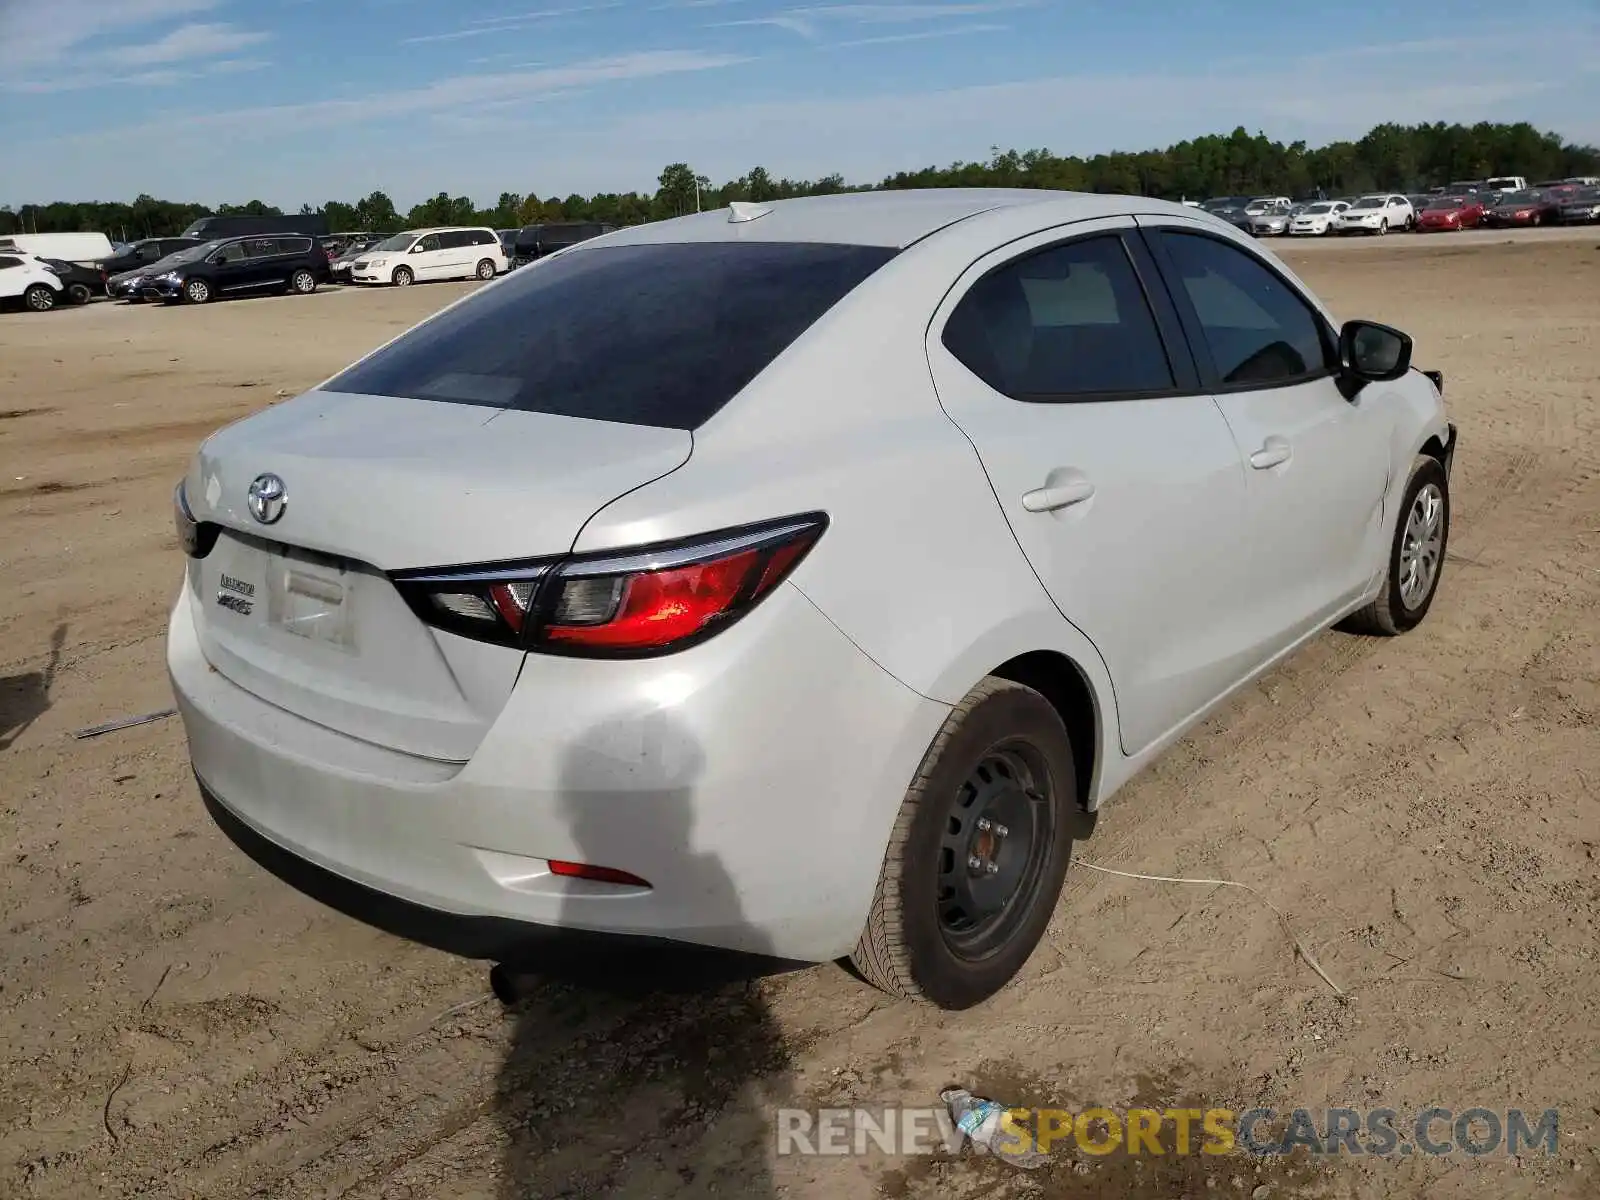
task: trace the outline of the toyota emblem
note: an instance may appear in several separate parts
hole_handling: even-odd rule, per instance
[[[254,519],[263,524],[273,524],[281,518],[286,506],[286,488],[280,477],[270,473],[264,473],[254,479],[248,488],[248,507]]]

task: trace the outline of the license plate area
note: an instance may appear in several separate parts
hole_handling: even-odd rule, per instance
[[[354,575],[343,563],[300,555],[286,556],[269,552],[265,554],[266,620],[269,627],[297,638],[347,651],[356,650],[354,612],[351,591]]]

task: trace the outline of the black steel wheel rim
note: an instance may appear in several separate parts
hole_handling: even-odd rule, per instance
[[[1014,740],[994,746],[979,759],[950,799],[940,839],[936,901],[939,928],[948,948],[960,958],[974,961],[991,955],[1008,943],[1029,912],[1054,840],[1056,815],[1048,769],[1040,752],[1026,741]]]

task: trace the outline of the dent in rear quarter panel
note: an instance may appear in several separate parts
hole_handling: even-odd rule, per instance
[[[591,519],[573,548],[582,552],[679,537],[820,508],[828,513],[831,526],[790,579],[863,653],[912,690],[945,704],[957,704],[986,673],[1020,653],[1052,649],[1077,661],[1100,704],[1100,763],[1117,743],[1111,683],[1093,646],[1058,613],[1018,547],[972,446],[937,405],[923,340],[933,306],[960,271],[909,252],[870,279],[775,361],[772,367],[695,434],[695,450],[685,467],[613,502]]]

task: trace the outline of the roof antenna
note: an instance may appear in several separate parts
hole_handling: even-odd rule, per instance
[[[729,223],[743,223],[755,220],[772,212],[771,207],[757,204],[742,202],[730,202],[729,207],[730,212]]]

